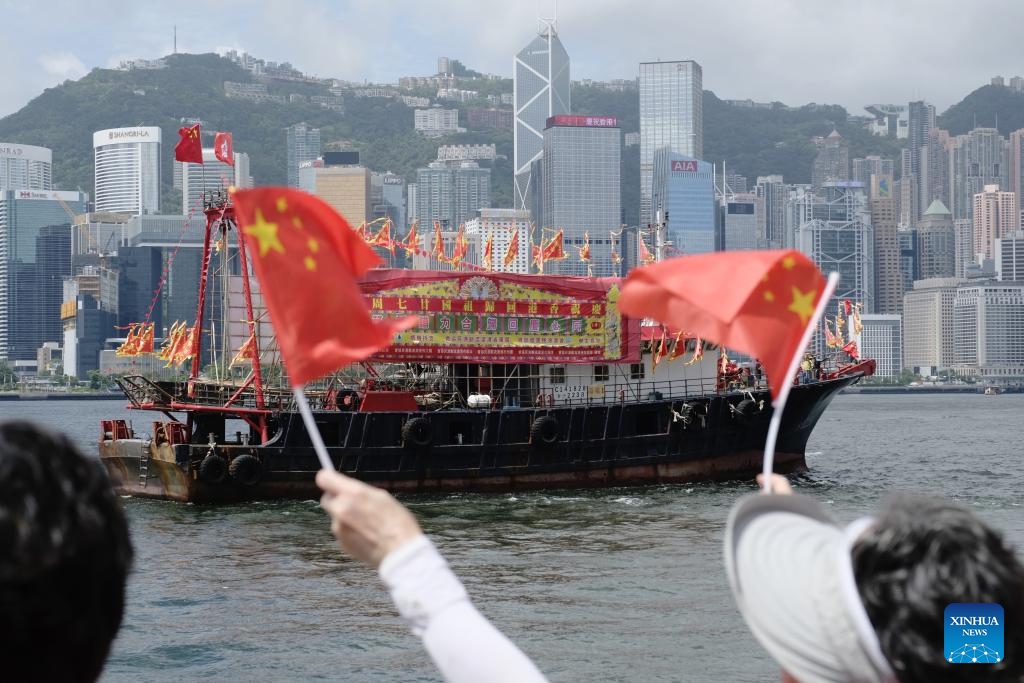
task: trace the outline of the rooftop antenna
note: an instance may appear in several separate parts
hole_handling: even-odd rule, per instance
[[[176,39],[176,25],[174,25],[173,30],[173,54],[177,54]]]

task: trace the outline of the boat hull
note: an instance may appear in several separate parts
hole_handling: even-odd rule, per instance
[[[750,478],[760,471],[771,408],[766,391],[600,405],[584,405],[531,409],[473,409],[408,412],[321,411],[314,414],[334,465],[354,477],[397,493],[490,492],[630,486]],[[215,503],[270,499],[314,499],[320,496],[313,479],[320,465],[297,412],[275,415],[275,435],[266,444],[252,445],[239,438],[230,443],[221,432],[208,442],[199,434],[188,443],[169,443],[159,436],[107,435],[99,442],[100,455],[119,494],[202,503]],[[787,473],[806,469],[804,451],[812,429],[835,394],[859,378],[847,377],[793,388],[783,420],[775,459],[777,472]],[[210,454],[222,458],[224,465],[246,455],[258,462],[258,475],[238,476],[223,466],[211,478],[202,465]],[[424,420],[418,433],[408,431],[412,420]]]

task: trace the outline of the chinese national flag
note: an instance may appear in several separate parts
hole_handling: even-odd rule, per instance
[[[190,127],[183,127],[179,129],[179,134],[180,138],[175,147],[175,160],[182,162],[203,164],[203,160],[201,139],[200,132],[200,124],[196,124]]]
[[[518,256],[519,252],[519,234],[516,230],[513,234],[503,259],[503,266],[509,266],[514,262]]]
[[[215,157],[222,162],[232,166],[235,164],[233,149],[232,134],[228,132],[216,132],[214,146]]]
[[[234,191],[233,196],[240,233],[245,239],[293,386],[299,386],[369,356],[392,343],[394,335],[416,324],[416,317],[374,320],[359,290],[356,279],[382,261],[343,218],[321,199],[296,189],[276,187]]]
[[[619,303],[620,310],[628,315],[649,317],[662,323],[745,353],[761,361],[775,399],[784,383],[792,380],[786,375],[793,356],[799,352],[803,333],[826,286],[826,280],[813,262],[796,250],[722,252],[678,257],[633,270],[625,280]]]

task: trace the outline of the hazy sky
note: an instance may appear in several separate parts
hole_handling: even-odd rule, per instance
[[[853,113],[863,113],[863,105],[925,99],[935,104],[940,112],[998,73],[1006,77],[1024,73],[1024,44],[1020,40],[1024,3],[1020,0],[863,0],[839,3],[820,0],[563,0],[557,4],[557,28],[570,57],[572,79],[635,78],[638,62],[657,59],[695,59],[703,66],[704,86],[720,97],[803,104],[811,101],[842,104]],[[387,83],[401,76],[434,74],[438,56],[457,58],[472,69],[511,77],[513,54],[530,41],[538,28],[537,16],[556,14],[554,0],[433,0],[215,0],[175,3],[140,0],[0,0],[0,62],[5,79],[0,91],[0,117],[15,112],[47,87],[82,76],[95,67],[110,67],[127,58],[154,58],[173,52],[173,27],[177,26],[177,51],[195,53],[238,49],[270,61],[287,61],[311,75]]]

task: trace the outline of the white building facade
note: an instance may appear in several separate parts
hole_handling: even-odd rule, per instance
[[[161,162],[161,129],[157,127],[109,129],[95,132],[93,137],[95,185],[95,210],[99,212],[116,212],[140,215],[160,213]]]

